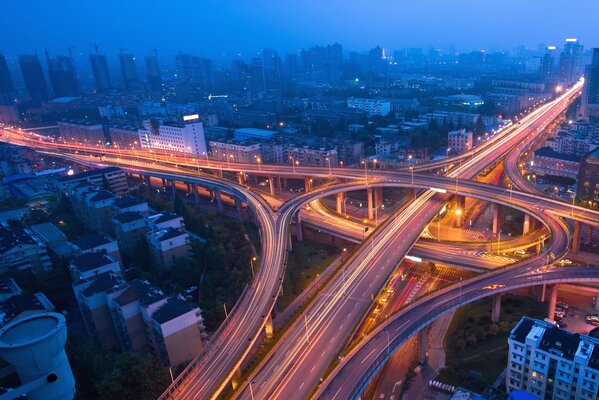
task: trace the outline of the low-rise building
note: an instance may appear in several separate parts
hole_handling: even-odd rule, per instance
[[[185,227],[183,218],[171,212],[165,211],[160,213],[152,215],[147,218],[152,229],[156,230],[160,230],[169,228],[178,229],[184,229]]]
[[[112,218],[114,214],[113,203],[118,199],[113,193],[90,185],[87,183],[79,183],[69,187],[68,194],[75,214],[87,228],[97,233],[112,233]]]
[[[52,253],[59,258],[65,259],[71,257],[74,251],[65,234],[53,224],[47,221],[46,223],[36,224],[29,227],[28,230],[39,242],[43,242]]]
[[[379,116],[384,116],[388,115],[391,110],[391,105],[390,101],[386,100],[376,99],[354,98],[352,97],[347,100],[347,104],[348,108],[355,108],[366,112],[370,116],[378,115]]]
[[[115,216],[112,221],[115,234],[121,252],[130,255],[136,251],[142,240],[144,240],[148,232],[147,221],[144,215],[137,212],[125,212]]]
[[[249,141],[242,141],[232,140],[230,141],[210,141],[209,144],[210,150],[213,158],[224,161],[244,163],[258,163],[263,162],[262,157],[261,144]]]
[[[122,169],[115,167],[106,167],[106,168],[90,170],[76,174],[65,176],[60,179],[60,184],[63,189],[76,183],[89,182],[92,186],[103,187],[105,182],[108,184],[109,190],[117,195],[126,194],[129,190],[126,175]]]
[[[106,254],[116,260],[121,261],[121,257],[117,241],[108,235],[106,234],[86,234],[75,239],[71,242],[74,250],[78,255],[95,252]]]
[[[0,303],[3,302],[11,297],[22,293],[22,291],[18,284],[11,278],[0,278]]]
[[[12,321],[32,315],[54,311],[55,307],[43,293],[39,292],[34,294],[29,294],[23,293],[12,296],[0,304],[0,327],[5,325]]]
[[[596,399],[599,393],[599,340],[585,335],[571,333],[557,327],[551,323],[524,317],[511,332],[508,338],[509,351],[506,375],[506,388],[509,393],[516,390],[525,390],[543,399],[567,400],[572,399]]]
[[[461,129],[448,132],[448,146],[450,150],[453,154],[459,154],[464,153],[472,149],[473,145],[473,133],[464,129]]]
[[[234,139],[238,141],[255,140],[263,140],[265,141],[272,140],[276,133],[276,131],[263,129],[251,128],[239,128],[234,130]]]
[[[579,171],[580,163],[580,157],[558,153],[547,147],[543,147],[535,151],[531,166],[531,169],[536,175],[541,176],[547,175],[565,177],[572,179],[576,179]]]
[[[185,230],[170,228],[150,232],[148,235],[148,241],[150,249],[152,255],[151,259],[155,266],[162,268],[171,268],[175,262],[180,259],[184,259],[188,257],[191,249],[190,246],[189,236]]]
[[[24,229],[20,227],[0,224],[0,273],[17,270],[25,270],[32,269],[36,271],[48,270],[52,268],[52,264],[44,243],[36,239]]]
[[[90,279],[100,274],[107,273],[111,273],[118,276],[122,274],[120,263],[111,256],[97,252],[91,252],[82,254],[72,260],[69,266],[73,282],[77,282]]]
[[[103,124],[86,121],[60,121],[57,122],[62,140],[66,143],[80,143],[89,146],[94,146],[97,144],[106,142],[106,132]]]
[[[149,207],[147,202],[138,198],[131,196],[127,196],[117,199],[113,202],[114,214],[117,215],[121,213],[128,212],[137,212],[143,215],[149,215]]]

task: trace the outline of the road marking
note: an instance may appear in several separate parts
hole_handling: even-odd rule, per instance
[[[316,366],[315,364],[311,369],[312,374],[313,373]]]
[[[304,383],[303,381],[299,388],[301,389],[304,385],[305,381]]]
[[[361,364],[363,364],[363,362],[367,360],[374,352],[377,349],[373,349],[362,361]]]

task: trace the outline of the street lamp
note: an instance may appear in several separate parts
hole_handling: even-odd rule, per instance
[[[378,225],[378,210],[379,208],[384,209],[384,204],[380,204],[382,205],[375,207],[374,211],[375,215],[375,225]]]
[[[256,160],[258,164],[259,168],[259,171],[261,171],[261,158],[259,157],[257,157]]]
[[[293,156],[289,156],[289,158],[291,161],[294,174],[296,173],[295,164],[295,160]]]
[[[254,279],[255,275],[253,262],[257,260],[257,259],[255,256],[250,259],[250,267],[252,272],[252,276]]]
[[[367,160],[364,160],[361,162],[364,166],[365,175],[366,183],[368,183],[368,179],[367,164]]]
[[[500,252],[500,243],[502,230],[499,230],[498,234],[497,247],[497,251],[499,255]]]
[[[231,154],[230,153],[229,157],[225,158],[227,159],[227,163],[229,170],[230,168],[230,159],[228,158],[233,158],[233,155]]]
[[[332,174],[331,165],[331,161],[329,157],[327,157],[326,160],[328,163],[329,173],[330,177]]]
[[[208,167],[210,167],[209,158],[208,159],[208,154],[207,152],[203,152],[204,156],[205,155]]]

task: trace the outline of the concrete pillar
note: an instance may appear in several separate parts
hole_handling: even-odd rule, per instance
[[[283,185],[281,176],[278,176],[277,178],[278,184],[278,188],[281,193],[283,190],[283,186],[281,185]]]
[[[427,333],[427,329],[426,327],[421,330],[420,330],[418,334],[419,350],[419,360],[421,364],[425,363],[427,359],[428,341]]]
[[[548,285],[544,284],[540,286],[539,301],[541,302],[545,302],[546,298],[547,290],[547,286]]]
[[[223,176],[223,171],[219,169],[215,169],[214,171],[216,176],[220,178],[224,177]]]
[[[368,215],[368,219],[372,220],[374,217],[373,197],[373,192],[372,188],[368,188],[367,191],[367,197]]]
[[[497,234],[501,228],[500,210],[500,206],[498,204],[494,204],[493,207],[494,207],[493,216],[493,225],[492,230],[493,234]]]
[[[299,241],[303,241],[303,236],[301,222],[301,217],[299,211],[296,215],[296,239]]]
[[[523,231],[523,235],[525,235],[530,232],[531,228],[531,220],[533,219],[529,214],[525,214],[524,216]]]
[[[548,285],[548,309],[548,318],[553,319],[554,317],[557,300],[557,291],[558,285],[556,284],[550,284],[552,285]]]
[[[238,177],[238,181],[239,185],[244,185],[246,184],[245,173],[243,172],[239,172],[237,173]]]
[[[497,323],[498,323],[500,319],[501,301],[502,294],[498,293],[493,296],[492,301],[492,322]]]
[[[223,210],[222,198],[220,189],[219,191],[217,188],[214,192],[217,203],[217,210],[220,212],[224,211]]]
[[[457,208],[461,209],[464,213],[466,205],[466,200],[464,196],[456,196],[456,198]]]
[[[535,245],[535,250],[537,254],[540,253],[542,248],[542,244],[540,242]]]
[[[274,179],[273,177],[269,177],[268,180],[269,180],[269,184],[270,194],[271,196],[275,196],[275,188]]]
[[[190,183],[186,183],[187,193],[192,194],[192,185]]]
[[[167,180],[164,178],[162,178],[162,187],[165,188],[167,187]]]
[[[345,193],[341,192],[336,195],[336,211],[337,213],[342,214],[343,212],[343,204],[345,199]]]
[[[312,179],[308,178],[305,178],[305,193],[309,193],[312,189]]]
[[[465,210],[465,197],[463,196],[456,196],[456,213],[457,213],[456,225],[457,229],[462,227]],[[457,210],[460,210],[459,213]]]
[[[592,241],[593,227],[589,225],[588,224],[587,241],[589,243],[593,242]]]
[[[241,371],[238,367],[231,378],[231,385],[233,390],[235,390],[241,385],[242,379]]]
[[[176,183],[173,179],[172,181],[171,179],[170,184],[173,197],[177,196],[176,195]]]
[[[572,237],[572,246],[571,250],[574,255],[578,254],[580,248],[581,236],[581,223],[578,221],[574,221],[574,231]]]
[[[383,203],[382,187],[378,187],[374,188],[374,207],[380,207]]]
[[[195,204],[198,205],[199,203],[199,198],[198,187],[196,184],[192,184],[191,186],[194,197]]]
[[[144,180],[146,184],[149,189],[152,189],[151,178],[150,176],[146,176],[145,175]]]
[[[237,208],[237,211],[239,219],[242,219],[241,206],[242,201],[238,199],[234,199],[236,210]]]

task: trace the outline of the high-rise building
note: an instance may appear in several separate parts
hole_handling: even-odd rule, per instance
[[[599,118],[599,48],[593,49],[592,62],[585,69],[585,79],[580,109],[580,116],[582,119]]]
[[[181,53],[176,56],[176,60],[178,79],[185,82],[193,84],[206,85],[208,86],[214,84],[213,67],[212,60]]]
[[[54,93],[54,97],[73,97],[78,95],[76,73],[73,61],[71,57],[63,56],[57,56],[52,59],[48,58],[48,71],[50,80]]]
[[[136,68],[135,57],[131,54],[121,52],[119,55],[119,59],[125,87],[130,87],[135,84],[138,80],[137,70]]]
[[[38,104],[48,99],[47,85],[42,71],[41,64],[37,55],[19,55],[19,62],[20,66],[26,86],[32,101]]]
[[[541,80],[545,80],[553,77],[555,70],[555,62],[556,46],[547,46],[545,54],[541,58],[539,68],[539,75]]]
[[[524,390],[543,399],[565,400],[570,399],[596,399],[599,391],[599,340],[585,335],[571,333],[561,329],[548,322],[523,317],[511,332],[508,340],[509,352],[506,375],[506,386],[508,393],[518,390]]]
[[[0,104],[9,104],[13,102],[15,95],[15,91],[6,60],[4,55],[0,54]]]
[[[576,199],[583,202],[587,203],[592,206],[596,205],[599,201],[599,149],[595,149],[586,156],[582,158],[578,174],[577,192]]]
[[[112,86],[108,69],[107,61],[105,55],[99,54],[90,54],[90,61],[96,85],[96,90],[99,92],[104,92],[112,89]]]
[[[151,91],[156,92],[162,91],[162,84],[161,73],[159,65],[157,55],[150,55],[145,57],[145,62],[147,78]]]
[[[201,156],[206,154],[207,150],[202,121],[198,114],[183,116],[183,122],[161,122],[155,119],[145,121],[145,128],[139,130],[139,144],[144,148],[175,152],[195,154]]]
[[[574,38],[567,38],[566,42],[560,57],[560,76],[568,82],[574,82],[579,78],[581,74],[583,46]]]

